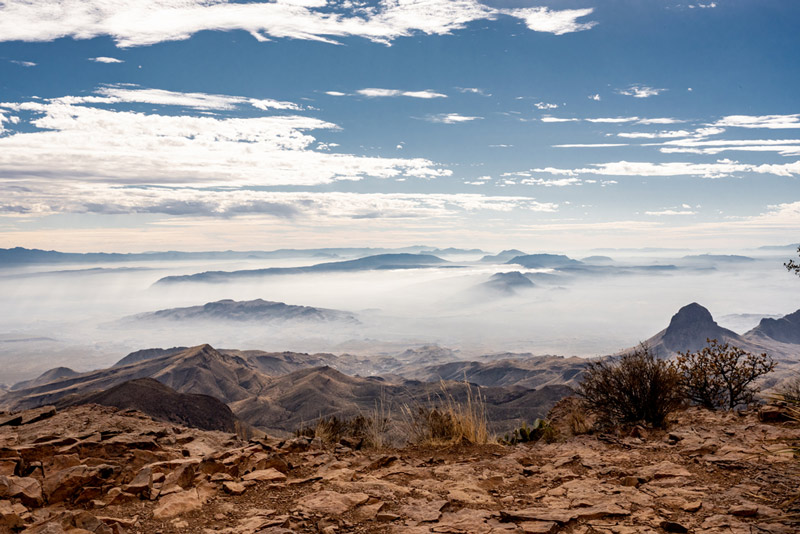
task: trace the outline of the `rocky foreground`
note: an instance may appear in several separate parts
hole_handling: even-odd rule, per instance
[[[57,412],[49,407],[0,417],[0,532],[97,534],[203,532],[239,534],[309,532],[338,533],[657,533],[666,532],[791,534],[800,531],[800,463],[786,447],[800,442],[800,427],[787,423],[761,423],[755,414],[717,414],[696,410],[679,413],[668,432],[635,431],[633,436],[585,435],[554,443],[372,451],[356,450],[359,444],[328,446],[308,438],[242,440],[231,434],[191,429],[153,420],[139,412],[88,405]]]

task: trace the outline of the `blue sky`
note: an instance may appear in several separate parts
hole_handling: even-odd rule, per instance
[[[800,31],[800,4],[793,1],[562,1],[392,0],[365,2],[302,0],[262,2],[118,0],[8,1],[0,6],[0,245],[80,250],[233,249],[351,245],[431,245],[552,250],[652,246],[730,249],[796,241],[800,222]]]

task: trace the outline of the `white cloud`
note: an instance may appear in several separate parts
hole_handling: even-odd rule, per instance
[[[424,159],[381,158],[322,152],[310,149],[318,143],[308,132],[314,130],[337,130],[337,125],[314,118],[293,115],[238,118],[219,118],[207,116],[149,114],[100,108],[91,105],[91,98],[99,98],[105,105],[110,97],[95,97],[63,98],[44,101],[1,104],[7,109],[22,109],[34,114],[29,124],[36,130],[11,132],[0,137],[0,176],[7,181],[31,177],[47,177],[69,181],[131,185],[140,184],[197,184],[236,187],[251,185],[316,185],[342,180],[358,180],[366,177],[385,178],[413,177],[428,178],[451,175],[450,171]],[[224,97],[209,99],[190,93],[180,103],[204,109],[239,102],[252,104],[252,100],[244,97]],[[141,94],[134,91],[130,99],[165,101],[160,93],[145,92]],[[115,96],[126,102],[127,92]],[[174,95],[170,94],[165,100],[171,102]]]
[[[98,89],[96,93],[109,99],[110,103],[125,102],[178,106],[209,110],[229,110],[244,105],[249,105],[262,110],[272,109],[285,110],[301,110],[300,106],[294,103],[267,99],[257,99],[235,96],[190,92],[192,93],[170,91],[158,89],[141,88],[137,86],[127,85],[110,85]]]
[[[448,216],[458,212],[489,211],[509,212],[516,209],[537,212],[556,212],[558,204],[537,201],[528,197],[512,196],[489,196],[477,194],[431,194],[257,191],[244,189],[232,190],[206,190],[190,188],[141,187],[126,188],[103,185],[83,185],[53,188],[44,183],[26,183],[27,190],[25,194],[13,189],[3,191],[0,202],[0,213],[39,216],[57,213],[139,214],[144,213],[164,214],[185,217],[226,217],[260,215],[269,215],[280,218],[321,220],[379,218],[431,218]]]
[[[492,96],[491,93],[486,92],[484,89],[478,88],[466,88],[458,87],[455,89],[462,93],[469,94],[476,94],[481,96],[488,97]]]
[[[665,163],[639,162],[623,161],[595,164],[589,167],[568,169],[550,167],[533,169],[533,172],[569,176],[576,176],[584,174],[616,176],[662,177],[679,176],[691,176],[705,178],[721,178],[730,176],[737,173],[769,174],[777,176],[791,177],[800,175],[800,161],[783,164],[745,164],[730,160],[725,159],[712,163],[669,162]]]
[[[447,95],[428,90],[414,91],[406,91],[394,89],[376,88],[366,88],[355,91],[357,94],[371,98],[390,97],[396,97],[401,96],[424,99],[443,98],[447,98]]]
[[[776,152],[783,156],[800,156],[800,139],[767,139],[734,140],[718,139],[714,140],[696,139],[682,139],[665,142],[659,150],[663,153],[687,153],[709,155],[714,155],[728,151],[765,152]]]
[[[559,107],[558,104],[548,103],[542,102],[538,102],[533,105],[538,109],[541,110],[548,110],[555,109]]]
[[[693,132],[685,130],[667,130],[669,131],[647,132],[626,132],[618,133],[617,136],[619,137],[635,139],[639,138],[644,139],[673,138],[678,138],[687,137],[693,135]]]
[[[619,89],[617,93],[628,96],[632,96],[636,98],[646,98],[659,95],[667,89],[660,89],[642,85],[632,85],[626,89]]]
[[[348,96],[348,94],[346,93],[341,92],[337,91],[327,91],[324,93],[330,96],[338,96],[336,97],[343,96]]]
[[[551,145],[555,148],[602,148],[619,147],[630,146],[626,143],[597,143],[595,144],[569,144]]]
[[[33,67],[37,66],[37,63],[29,61],[15,60],[10,60],[10,62],[23,67]]]
[[[638,121],[638,123],[643,125],[660,124],[674,124],[686,122],[687,121],[671,118],[646,118]]]
[[[505,10],[504,13],[520,18],[524,21],[528,28],[535,31],[551,33],[558,35],[590,29],[596,25],[596,22],[589,22],[581,23],[576,20],[585,17],[592,13],[594,9],[552,10],[546,7],[534,7],[532,8],[526,8]]]
[[[603,117],[599,118],[591,118],[583,119],[589,122],[596,123],[625,123],[639,121],[639,117]]]
[[[549,123],[574,122],[579,121],[579,119],[575,118],[563,118],[548,116],[544,116],[540,119],[542,122]]]
[[[548,179],[534,178],[526,178],[521,181],[520,184],[531,185],[538,185],[546,187],[561,187],[582,185],[582,180],[575,178]]]
[[[600,95],[596,93],[588,96],[589,99],[595,101],[600,101],[601,99]]]
[[[99,56],[100,57],[89,58],[90,61],[109,64],[124,63],[124,61],[116,58],[111,57]]]
[[[645,214],[651,216],[677,216],[694,215],[697,213],[691,210],[685,210],[665,209],[658,211],[646,211]]]
[[[713,124],[713,126],[726,127],[756,128],[775,129],[787,129],[800,128],[800,114],[792,114],[788,115],[766,115],[760,116],[738,115],[733,115],[724,117]]]
[[[64,36],[83,40],[108,35],[121,47],[144,46],[161,42],[188,39],[195,33],[206,30],[228,31],[235,30],[247,31],[258,41],[287,38],[337,43],[336,39],[354,36],[389,45],[395,39],[421,33],[431,35],[446,35],[463,28],[471,22],[509,16],[522,19],[531,30],[559,35],[591,28],[596,23],[576,21],[591,14],[593,9],[565,10],[551,10],[547,8],[495,9],[475,0],[381,0],[375,5],[350,2],[329,5],[323,0],[290,0],[260,1],[244,3],[226,0],[58,0],[8,0],[0,4],[0,41],[50,41]]]
[[[431,115],[425,118],[427,121],[436,123],[447,124],[455,124],[474,121],[482,119],[482,117],[472,116],[464,116],[457,113],[443,113],[445,114]]]
[[[702,9],[716,8],[717,4],[715,2],[711,2],[706,4],[701,3],[695,4],[690,4],[687,6],[691,9],[699,8]]]

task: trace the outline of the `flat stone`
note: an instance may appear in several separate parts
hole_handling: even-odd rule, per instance
[[[550,534],[556,532],[558,525],[556,522],[550,521],[527,521],[519,524],[519,526],[525,534]]]
[[[412,520],[419,522],[430,522],[437,521],[441,515],[441,509],[449,502],[445,500],[434,500],[430,501],[423,499],[411,499],[408,503],[401,508],[402,515]]]
[[[532,508],[520,510],[505,510],[500,512],[502,518],[506,521],[554,521],[562,524],[567,523],[575,519],[597,519],[609,516],[626,516],[630,515],[630,511],[618,505],[611,503],[606,503],[593,506],[569,509],[549,508]]]
[[[753,504],[744,504],[736,506],[729,508],[729,513],[734,516],[743,517],[753,517],[759,514],[758,506]]]
[[[274,468],[267,468],[269,469],[257,470],[243,476],[242,479],[247,481],[274,482],[282,482],[286,480],[287,476]]]
[[[203,503],[196,489],[192,489],[185,491],[171,494],[161,498],[154,510],[153,515],[154,519],[162,519],[169,518],[200,509]]]
[[[32,477],[0,476],[0,498],[18,498],[25,506],[41,506],[43,502],[42,486],[38,480]]]
[[[223,488],[225,492],[234,495],[240,495],[244,494],[247,488],[243,484],[232,481],[224,481],[223,484]]]
[[[370,499],[369,495],[362,493],[354,493],[344,494],[326,490],[304,496],[296,502],[303,511],[325,515],[340,515],[345,513],[352,509],[365,503]]]

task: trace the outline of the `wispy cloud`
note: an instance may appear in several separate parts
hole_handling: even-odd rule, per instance
[[[398,97],[400,96],[423,99],[446,98],[448,95],[428,90],[410,91],[393,89],[377,88],[364,88],[356,91],[357,94],[370,98],[393,97]]]
[[[244,105],[248,105],[263,110],[271,109],[286,110],[301,110],[301,106],[291,102],[280,101],[268,99],[257,99],[226,95],[191,92],[177,92],[158,89],[143,88],[130,85],[112,85],[99,88],[96,93],[109,99],[109,102],[130,102],[187,107],[196,109],[217,110],[229,110]]]
[[[358,193],[340,192],[288,192],[241,190],[207,190],[184,187],[180,188],[148,187],[126,188],[104,185],[84,186],[80,185],[57,189],[41,183],[23,194],[16,190],[5,191],[0,202],[0,213],[15,213],[23,216],[73,213],[122,214],[149,213],[188,217],[227,217],[261,215],[290,219],[306,219],[421,218],[444,217],[458,212],[491,211],[507,212],[517,209],[538,212],[556,212],[558,204],[537,201],[529,197],[511,196],[491,196],[465,193],[453,194]]]
[[[538,109],[541,110],[550,110],[555,109],[559,107],[558,104],[542,102],[538,102],[533,105]]]
[[[479,88],[469,87],[471,88],[456,87],[456,90],[462,93],[469,94],[476,94],[481,96],[488,97],[493,96],[483,89]]]
[[[769,174],[777,176],[791,177],[800,175],[800,161],[782,164],[747,164],[725,159],[712,163],[668,162],[668,163],[634,162],[622,161],[593,164],[589,167],[575,168],[561,168],[549,167],[532,169],[533,172],[557,175],[576,176],[587,174],[613,176],[665,177],[676,176],[691,176],[705,178],[724,178],[739,173]]]
[[[752,128],[777,129],[789,129],[800,128],[800,114],[792,114],[788,115],[765,115],[761,116],[739,115],[733,115],[724,117],[714,123],[714,126],[727,127]]]
[[[572,122],[576,122],[581,120],[576,118],[562,118],[550,116],[547,115],[540,118],[541,122],[550,123]]]
[[[101,63],[110,64],[124,63],[124,61],[116,58],[111,57],[99,56],[100,57],[89,58],[90,61]]]
[[[37,63],[31,61],[17,60],[10,60],[11,63],[24,67],[33,67],[37,66]]]
[[[656,211],[646,211],[645,214],[651,216],[678,216],[695,215],[697,212],[690,210],[685,209],[681,210],[672,208]]]
[[[667,89],[663,89],[655,88],[643,85],[632,85],[625,89],[619,89],[617,92],[622,95],[631,96],[637,98],[646,98],[659,95]]]
[[[586,144],[568,144],[552,145],[553,147],[558,148],[603,148],[620,147],[631,146],[626,143],[588,143]]]
[[[474,121],[482,119],[484,117],[472,116],[466,116],[455,113],[445,113],[443,114],[432,115],[425,117],[425,120],[436,123],[447,124],[455,124]]]
[[[547,8],[497,9],[486,5],[477,0],[383,0],[372,7],[351,1],[329,6],[325,0],[286,0],[243,2],[227,0],[67,0],[8,0],[0,5],[0,40],[49,41],[64,37],[83,39],[109,35],[120,47],[146,46],[161,42],[187,39],[197,32],[209,30],[225,31],[238,30],[246,31],[259,41],[284,38],[310,40],[338,44],[337,38],[360,37],[388,45],[395,39],[421,33],[432,35],[446,35],[463,28],[471,22],[509,16],[522,20],[530,30],[558,35],[590,29],[596,23],[577,21],[592,14],[593,9],[553,10]]]
[[[588,99],[595,101],[600,101],[601,99],[600,95],[596,93],[591,95],[590,96],[589,94]]]
[[[274,102],[235,96],[126,90],[116,91],[111,88],[100,88],[104,96],[63,98],[1,104],[7,111],[27,111],[33,131],[13,131],[0,137],[0,177],[12,181],[37,177],[44,179],[125,185],[152,184],[188,184],[229,187],[286,185],[307,186],[368,177],[384,178],[448,176],[452,172],[422,158],[384,158],[325,152],[311,149],[319,143],[309,132],[316,130],[336,130],[339,126],[316,118],[293,115],[222,118],[199,115],[146,113],[108,109],[109,102],[153,102],[186,106],[200,111],[244,104],[268,110]]]

